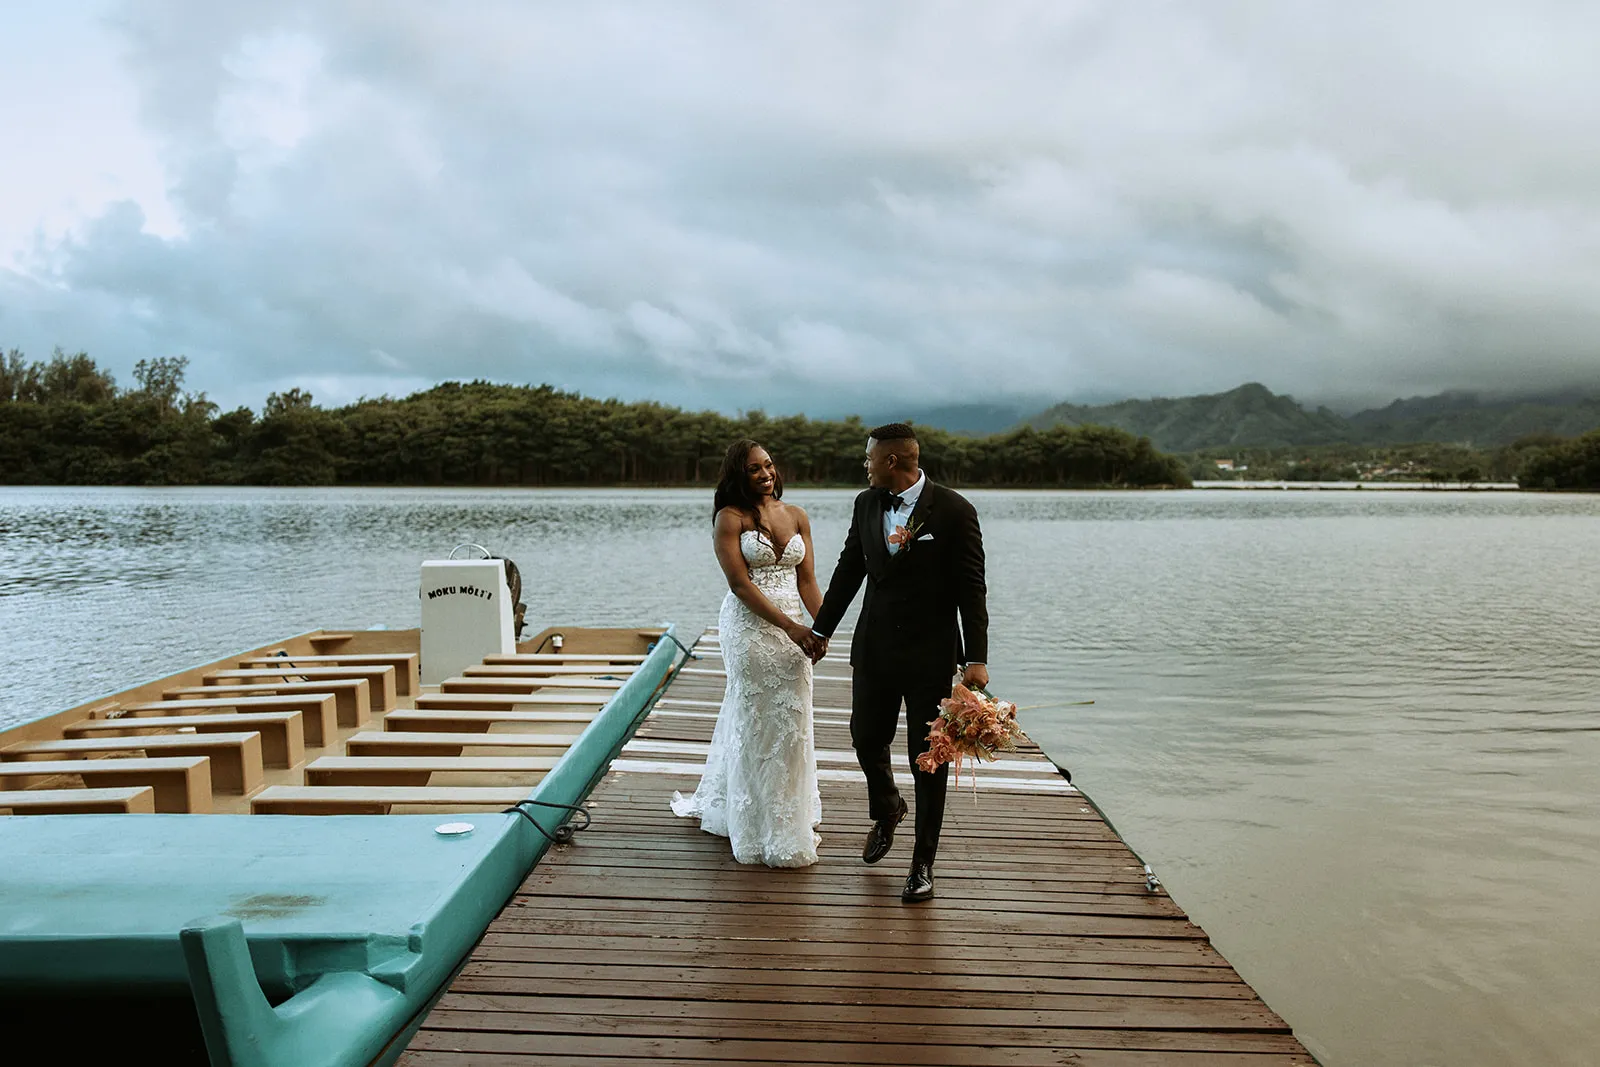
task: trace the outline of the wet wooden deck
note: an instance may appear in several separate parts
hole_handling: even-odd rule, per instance
[[[948,804],[932,903],[907,906],[897,896],[910,859],[909,820],[883,863],[866,867],[858,855],[867,827],[864,792],[848,739],[849,667],[836,657],[818,666],[815,699],[824,823],[821,861],[802,871],[752,869],[733,862],[726,843],[669,812],[671,792],[693,790],[723,687],[715,645],[701,645],[705,657],[683,672],[591,799],[595,824],[542,862],[494,924],[399,1061],[406,1067],[487,1067],[494,1064],[655,1065],[764,1064],[1246,1065],[1272,1067],[1315,1061],[1165,892],[1147,890],[1142,864],[1034,746],[1007,757],[1008,766],[984,768],[976,804],[966,788]]]

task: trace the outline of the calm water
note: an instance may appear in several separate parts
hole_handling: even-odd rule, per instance
[[[1024,704],[1093,698],[1094,707],[1026,714],[1028,728],[1097,800],[1195,918],[1329,1066],[1594,1064],[1600,1051],[1600,855],[1600,498],[1438,493],[977,493],[990,556],[995,684]],[[0,725],[42,713],[306,628],[416,624],[417,562],[471,539],[516,559],[524,571],[531,622],[711,624],[722,590],[708,544],[708,494],[688,492],[0,489],[0,634],[8,653]],[[813,515],[825,581],[848,519],[849,492],[793,492]]]

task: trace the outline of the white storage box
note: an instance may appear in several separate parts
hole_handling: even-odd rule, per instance
[[[421,606],[421,682],[433,686],[445,679],[459,675],[465,667],[478,664],[486,655],[515,653],[516,648],[513,624],[513,607],[505,576],[505,562],[500,559],[476,559],[468,560],[432,560],[422,563],[419,595]]]

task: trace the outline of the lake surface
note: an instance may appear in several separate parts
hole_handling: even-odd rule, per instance
[[[1438,492],[1195,492],[1175,493],[973,492],[989,547],[994,685],[1023,705],[1094,699],[1094,706],[1024,713],[1026,727],[1096,800],[1221,949],[1330,1067],[1595,1063],[1600,1034],[1600,497]],[[723,587],[709,548],[709,492],[133,489],[0,489],[0,633],[7,655],[0,724],[38,716],[151,677],[307,629],[417,625],[417,564],[470,540],[519,562],[532,625],[678,622],[691,631],[713,623]],[[844,535],[850,492],[792,492],[813,516],[824,584]]]

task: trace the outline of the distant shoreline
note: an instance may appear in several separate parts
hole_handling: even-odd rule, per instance
[[[1216,490],[1252,490],[1403,491],[1524,492],[1516,482],[1470,482],[1324,481],[1244,480],[1196,480],[1193,484],[1195,489]]]
[[[304,491],[323,492],[351,489],[376,491],[383,490],[523,491],[602,492],[629,491],[699,491],[709,494],[716,488],[710,483],[649,483],[482,485],[455,483],[342,483],[319,485],[274,485],[243,483],[195,483],[179,485],[137,485],[80,483],[50,483],[0,484],[0,491],[59,489],[87,489],[133,491],[185,491],[198,489]],[[1192,489],[1235,491],[1326,491],[1535,492],[1545,490],[1525,490],[1513,482],[1362,482],[1251,480],[1210,480],[1193,482]],[[1150,486],[1128,485],[973,485],[957,483],[949,486],[963,492],[998,491],[1035,492],[1178,492],[1188,487],[1170,485]],[[785,488],[793,490],[829,490],[859,492],[867,487],[859,483],[789,482]]]

